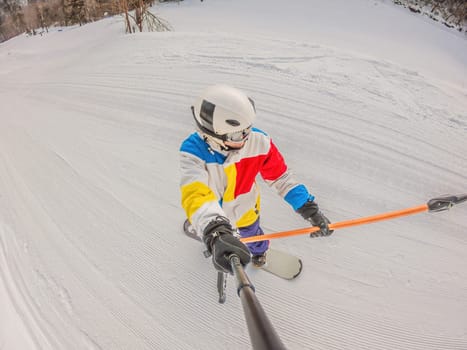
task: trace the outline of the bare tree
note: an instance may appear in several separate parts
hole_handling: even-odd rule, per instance
[[[134,33],[137,29],[140,33],[145,29],[149,31],[170,31],[171,28],[168,22],[153,14],[149,9],[153,1],[137,0],[121,0],[123,15],[125,19],[125,27],[127,33]]]
[[[24,17],[26,26],[26,32],[34,35],[38,33],[48,32],[49,27],[54,24],[53,13],[50,6],[53,2],[47,2],[42,0],[32,2],[23,8]]]
[[[108,15],[123,14],[126,32],[130,33],[146,31],[167,31],[171,30],[169,23],[151,12],[150,8],[156,0],[28,0],[27,6],[21,4],[26,0],[0,0],[0,42],[24,32],[35,34],[47,32],[52,25],[60,25],[65,26],[77,24],[82,25],[88,22],[95,21]]]
[[[88,22],[87,11],[85,3],[85,0],[60,0],[59,4],[60,4],[59,8],[61,8],[62,15],[62,19],[63,23],[60,24],[67,26],[72,25],[79,24],[80,26]]]
[[[21,4],[19,0],[2,0],[0,3],[0,17],[1,21],[0,26],[0,37],[2,41],[7,40],[21,33],[25,32],[27,28],[25,22],[24,15]]]
[[[404,6],[411,10],[410,11],[424,14],[435,20],[440,21],[449,27],[456,27],[457,30],[467,32],[467,0],[393,0],[395,4]]]
[[[131,24],[129,11],[128,0],[120,0],[121,7],[122,13],[124,17],[125,21],[125,27],[126,33],[132,33],[132,26]]]

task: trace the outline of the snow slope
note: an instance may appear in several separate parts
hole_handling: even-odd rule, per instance
[[[334,222],[422,204],[434,196],[467,192],[467,112],[466,70],[467,45],[465,38],[387,4],[374,1],[312,1],[298,0],[286,6],[283,1],[185,1],[178,4],[165,4],[155,9],[174,26],[175,32],[124,35],[121,18],[111,18],[79,28],[71,28],[42,37],[19,37],[0,45],[0,309],[0,349],[249,349],[250,343],[239,298],[230,279],[227,304],[217,305],[214,268],[202,256],[202,246],[182,235],[179,228],[184,218],[179,202],[178,146],[193,129],[189,106],[196,95],[208,84],[224,82],[244,89],[254,98],[258,109],[258,126],[271,134],[297,176],[311,188],[324,211]],[[274,241],[273,246],[302,256],[305,270],[300,278],[290,283],[248,268],[257,295],[288,349],[467,349],[467,205],[443,213],[425,214],[339,231],[329,238],[312,240],[304,236]],[[264,186],[262,223],[268,233],[305,225],[276,194]]]

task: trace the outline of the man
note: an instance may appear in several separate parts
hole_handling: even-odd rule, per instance
[[[237,254],[244,266],[250,262],[259,267],[265,264],[269,241],[256,242],[245,245],[234,236],[236,227],[241,237],[245,237],[263,234],[260,224],[260,196],[255,179],[258,174],[298,213],[311,224],[319,226],[321,230],[312,235],[327,236],[334,232],[328,228],[329,221],[321,212],[314,199],[305,186],[297,182],[289,171],[281,154],[267,133],[252,127],[257,113],[253,101],[238,89],[224,85],[215,85],[206,89],[191,108],[198,131],[190,135],[181,145],[181,202],[189,221],[196,232],[202,233],[203,240],[212,257],[214,265],[219,271],[232,272],[228,255]]]

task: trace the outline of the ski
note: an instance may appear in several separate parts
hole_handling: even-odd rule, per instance
[[[288,280],[292,280],[298,277],[302,271],[303,265],[301,259],[289,253],[271,248],[270,247],[266,253],[266,264],[259,268],[268,272],[278,277]]]
[[[299,276],[303,268],[303,264],[301,259],[289,253],[275,249],[269,248],[266,254],[266,264],[257,268],[272,274],[278,277],[288,280],[293,280]],[[184,221],[183,228],[184,233],[189,237],[198,241],[202,242],[201,238],[193,228],[187,219]],[[219,303],[222,298],[220,285],[226,281],[225,275],[222,282],[219,274],[218,279]],[[225,293],[224,295],[224,302],[225,300]],[[224,290],[225,288],[225,282],[224,284]]]

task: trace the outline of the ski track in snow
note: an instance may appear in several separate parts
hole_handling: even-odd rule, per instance
[[[202,256],[202,247],[181,234],[182,213],[178,192],[178,148],[181,141],[192,129],[189,107],[195,95],[209,83],[224,82],[246,89],[257,102],[259,127],[271,133],[299,178],[309,185],[330,217],[336,221],[417,205],[436,195],[467,191],[467,101],[465,92],[436,84],[423,76],[391,64],[301,42],[218,34],[163,33],[116,37],[101,51],[64,63],[57,69],[53,59],[42,64],[42,71],[21,79],[12,73],[3,73],[0,101],[6,108],[0,119],[0,209],[1,276],[16,309],[38,349],[248,349],[250,342],[233,279],[229,279],[226,305],[217,305],[214,270]],[[264,307],[288,349],[467,349],[467,229],[465,206],[446,213],[421,215],[339,232],[327,239],[292,238],[272,243],[278,248],[292,251],[304,259],[304,272],[298,280],[289,283],[258,271],[248,270]],[[304,224],[276,196],[263,186],[263,226],[272,232]]]

